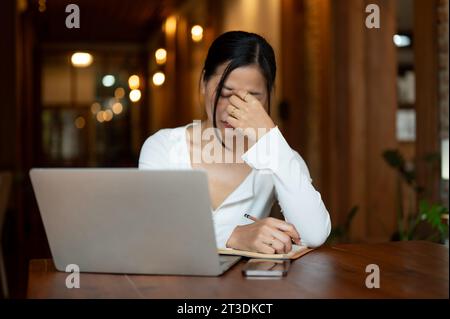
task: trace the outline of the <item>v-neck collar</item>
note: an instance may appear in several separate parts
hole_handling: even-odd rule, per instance
[[[243,181],[231,192],[213,212],[217,212],[222,207],[230,204],[239,202],[245,200],[254,196],[254,171],[253,168]]]
[[[213,213],[217,212],[223,207],[230,204],[239,202],[245,200],[254,196],[254,189],[255,177],[256,173],[254,169],[252,169],[242,182],[230,193],[228,195],[216,209],[210,208]],[[193,123],[189,123],[182,127],[182,132],[180,140],[184,146],[184,151],[185,163],[187,164],[187,168],[194,169],[191,164],[190,151],[187,142],[187,130],[189,126],[193,125]]]

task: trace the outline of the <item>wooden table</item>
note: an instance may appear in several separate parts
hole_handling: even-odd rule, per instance
[[[420,241],[375,244],[344,244],[322,247],[294,261],[286,277],[279,279],[264,280],[248,279],[240,274],[245,261],[244,259],[220,277],[169,276],[95,274],[81,273],[80,278],[80,289],[68,289],[65,285],[66,273],[56,271],[51,260],[42,259],[30,261],[27,298],[449,298],[449,250],[446,246]],[[380,288],[367,288],[365,284],[367,275],[366,266],[370,264],[377,264],[380,270]]]

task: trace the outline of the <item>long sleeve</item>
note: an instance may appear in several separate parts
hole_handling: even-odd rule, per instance
[[[164,142],[163,134],[164,130],[160,130],[146,140],[141,149],[139,160],[139,169],[162,169],[167,167],[168,160],[167,149],[166,151],[167,146]]]
[[[253,168],[272,175],[275,188],[275,192],[286,221],[293,224],[298,231],[301,237],[302,243],[310,247],[317,247],[323,244],[329,236],[331,229],[331,223],[329,214],[322,200],[319,192],[314,189],[307,166],[298,153],[292,150],[276,126],[259,139],[242,157],[245,162]]]
[[[226,244],[232,233],[236,227],[238,225],[234,224],[227,224],[219,223],[215,218],[214,223],[214,225],[216,241],[216,246],[220,249],[222,249],[227,248]]]
[[[139,160],[139,169],[184,169],[189,168],[189,159],[186,154],[186,148],[183,137],[182,132],[176,129],[161,129],[146,140],[141,149]]]

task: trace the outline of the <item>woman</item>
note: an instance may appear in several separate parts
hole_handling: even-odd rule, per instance
[[[269,115],[271,95],[275,81],[276,69],[275,57],[272,47],[260,35],[239,31],[232,31],[220,35],[209,48],[202,73],[200,86],[207,118],[200,122],[194,122],[182,127],[161,130],[147,139],[142,148],[139,161],[139,169],[204,169],[207,173],[218,248],[229,248],[266,253],[285,253],[291,250],[292,242],[313,247],[321,246],[329,235],[331,228],[330,218],[319,193],[313,188],[307,166],[299,154],[291,149]],[[279,202],[285,221],[268,217],[276,197]],[[253,221],[243,215],[247,213],[258,219]]]

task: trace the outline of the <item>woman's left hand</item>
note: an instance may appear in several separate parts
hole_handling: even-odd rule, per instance
[[[275,124],[267,113],[260,101],[247,91],[239,90],[229,98],[230,104],[226,107],[227,116],[224,120],[228,122],[232,126],[240,131],[253,142],[255,142],[271,129],[275,127]]]

